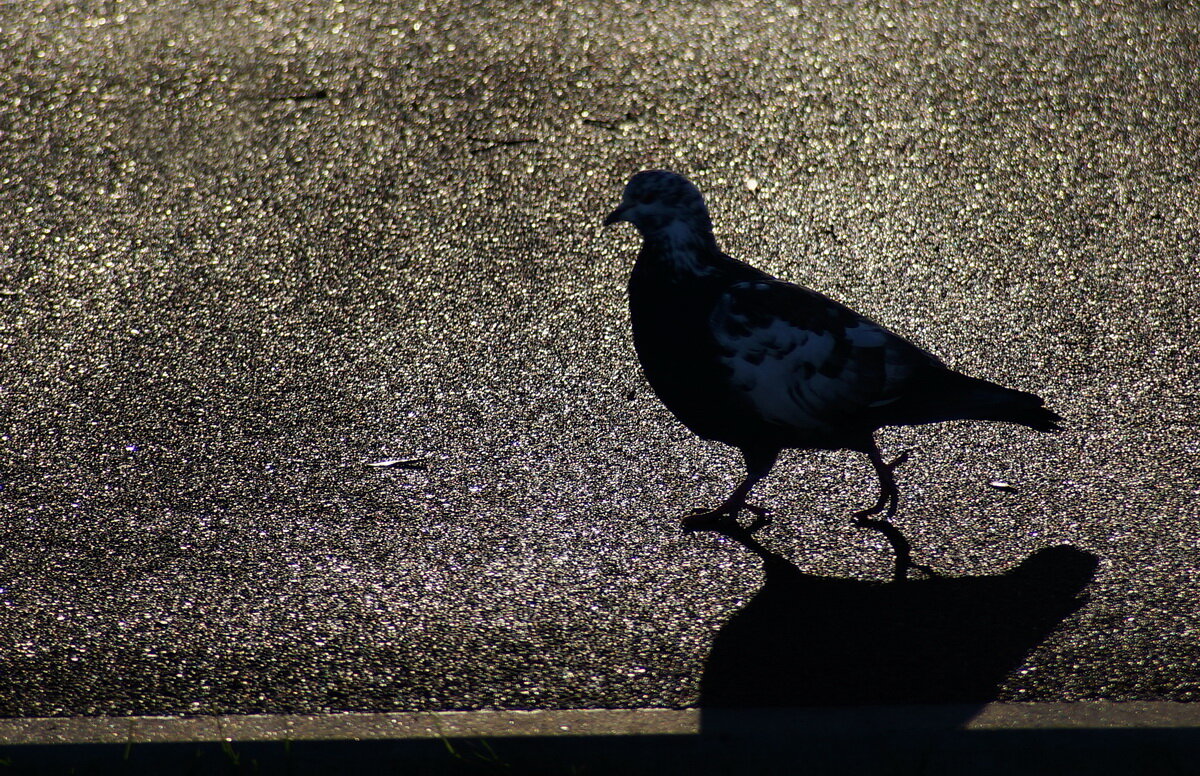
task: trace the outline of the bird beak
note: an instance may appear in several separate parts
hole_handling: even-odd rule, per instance
[[[629,203],[623,202],[619,206],[606,217],[603,222],[603,226],[609,226],[620,221],[625,220],[624,213],[632,207]]]

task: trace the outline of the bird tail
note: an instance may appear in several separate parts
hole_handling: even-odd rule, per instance
[[[921,381],[921,388],[911,394],[915,400],[901,410],[913,417],[906,423],[924,423],[948,420],[981,420],[1014,423],[1045,432],[1061,431],[1061,417],[1046,407],[1043,399],[1035,394],[1004,387],[988,381],[970,377],[948,370],[938,370],[937,378]]]

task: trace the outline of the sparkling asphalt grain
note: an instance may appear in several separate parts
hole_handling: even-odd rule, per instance
[[[46,0],[0,6],[0,715],[13,716],[665,707],[939,700],[1200,700],[1198,384],[1200,11],[1186,4],[974,2],[959,6],[636,3],[118,3],[91,9]],[[848,515],[875,497],[869,464],[850,453],[789,454],[759,488],[777,514],[757,553],[726,537],[682,534],[677,517],[727,495],[741,471],[734,452],[690,437],[641,381],[628,333],[623,286],[638,243],[632,230],[599,228],[630,173],[663,166],[688,174],[707,195],[726,251],[833,296],[923,344],[959,370],[1043,395],[1071,428],[1061,436],[967,422],[883,433],[884,452],[916,449],[899,475],[903,498],[898,521],[916,555],[948,578],[889,588],[890,552],[880,537],[853,529]],[[367,464],[416,458],[425,468]]]

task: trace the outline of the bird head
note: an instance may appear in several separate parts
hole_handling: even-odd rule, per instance
[[[672,172],[659,170],[649,170],[636,173],[625,187],[621,203],[603,222],[606,226],[622,221],[631,222],[644,236],[659,231],[676,222],[684,222],[698,229],[711,230],[711,222],[701,193],[692,183],[682,176]]]

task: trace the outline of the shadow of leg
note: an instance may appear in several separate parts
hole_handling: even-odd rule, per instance
[[[938,576],[937,572],[929,566],[916,563],[912,560],[911,545],[901,531],[888,520],[884,519],[873,519],[859,516],[855,519],[854,524],[859,527],[878,531],[883,534],[893,549],[895,556],[895,567],[893,577],[895,582],[904,582],[910,569],[919,571],[930,577]]]

